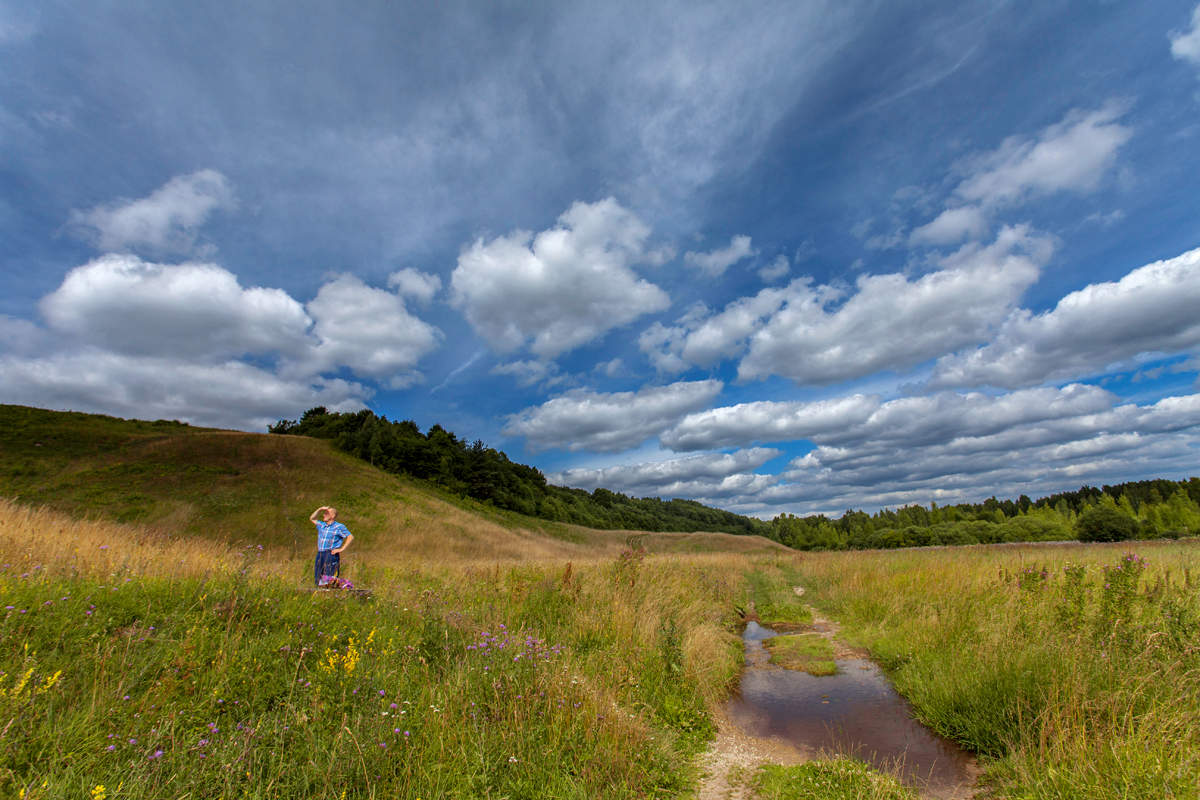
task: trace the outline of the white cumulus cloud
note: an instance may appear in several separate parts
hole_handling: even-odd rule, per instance
[[[558,226],[535,235],[521,230],[489,241],[479,239],[461,252],[451,278],[452,304],[462,310],[477,333],[499,352],[510,352],[526,345],[541,359],[555,358],[645,314],[662,310],[671,304],[668,295],[657,286],[637,276],[631,267],[652,258],[645,246],[651,230],[632,213],[610,198],[593,204],[576,203],[558,219]]]
[[[880,406],[879,397],[855,394],[848,396],[814,402],[788,401],[759,401],[716,408],[690,414],[661,436],[662,443],[675,450],[696,450],[745,445],[761,441],[778,442],[809,439],[837,430],[852,429],[865,423]]]
[[[635,392],[600,393],[582,390],[567,393],[513,415],[504,428],[505,434],[525,437],[530,447],[538,449],[558,448],[615,452],[632,448],[667,429],[688,413],[708,404],[723,388],[723,383],[714,379],[645,387]]]
[[[1004,228],[990,246],[968,245],[942,261],[943,268],[912,281],[900,274],[861,276],[852,294],[841,305],[831,308],[828,299],[832,294],[793,283],[787,302],[750,336],[748,351],[737,368],[740,379],[753,379],[779,375],[801,383],[824,384],[856,378],[884,370],[900,371],[960,347],[986,340],[995,326],[1004,319],[1026,288],[1036,281],[1050,251],[1048,243],[1022,227]]]
[[[301,305],[280,288],[242,287],[234,274],[212,263],[163,264],[147,262],[134,255],[106,255],[70,271],[57,290],[43,298],[39,308],[52,329],[116,352],[140,355],[168,355],[183,358],[208,358],[298,351],[303,345],[310,320]]]
[[[129,355],[91,349],[36,358],[0,357],[0,384],[4,384],[4,401],[62,410],[83,410],[139,419],[176,419],[199,425],[261,431],[282,417],[295,415],[298,410],[323,405],[333,411],[353,411],[361,409],[370,390],[359,384],[338,379],[290,380],[244,362],[192,363],[168,357]]]
[[[735,496],[762,489],[778,480],[773,476],[755,474],[753,470],[781,454],[779,450],[768,448],[755,448],[726,453],[707,453],[678,458],[601,468],[577,468],[547,475],[548,482],[590,490],[602,487],[636,496],[687,497],[702,496],[708,498]]]
[[[422,303],[429,303],[441,288],[442,282],[439,276],[410,268],[406,268],[391,274],[388,279],[388,286],[396,290],[401,297],[411,297]]]
[[[1144,354],[1167,354],[1187,352],[1200,344],[1200,248],[1171,259],[1160,261],[1133,270],[1119,281],[1093,284],[1064,296],[1054,309],[1038,315],[1023,309],[1011,314],[991,343],[970,352],[944,357],[937,363],[931,384],[938,386],[987,385],[1010,388],[1036,384],[1046,380],[1082,377]]]
[[[770,288],[732,302],[715,315],[695,308],[672,326],[655,323],[639,338],[639,346],[661,372],[678,373],[692,366],[707,366],[742,355],[737,374],[743,380],[780,376],[802,383],[825,384],[862,377],[883,370],[904,370],[968,344],[986,341],[1015,305],[1020,296],[1037,278],[1052,249],[1048,241],[1022,226],[1003,228],[990,246],[971,242],[940,261],[940,269],[913,280],[901,274],[862,275],[851,292],[840,286],[812,286],[810,278],[798,279],[785,288]]]
[[[193,250],[198,229],[214,211],[233,208],[235,204],[233,191],[226,177],[215,170],[205,169],[186,175],[175,177],[146,197],[132,200],[123,199],[84,211],[72,211],[69,225],[86,239],[102,250],[111,251],[146,248],[155,253],[187,253]]]
[[[1151,405],[1117,404],[1117,398],[1093,387],[1069,386],[1062,389],[1026,390],[992,399],[977,394],[937,396],[931,405],[916,397],[883,406],[872,424],[846,434],[841,441],[819,437],[817,448],[795,461],[776,484],[740,500],[741,507],[761,512],[774,507],[798,508],[809,512],[912,503],[977,501],[982,497],[1074,489],[1084,482],[1100,483],[1127,479],[1129,474],[1182,475],[1194,470],[1194,451],[1200,444],[1200,395],[1167,398]],[[947,412],[947,425],[936,425],[937,414]]]
[[[384,380],[394,388],[403,388],[419,380],[421,376],[415,368],[420,358],[438,346],[441,335],[437,329],[408,312],[402,298],[390,292],[368,286],[354,275],[343,275],[322,286],[314,299],[307,304],[307,310],[314,320],[313,333],[318,342],[295,367],[313,373],[323,372],[345,366],[359,375]]]

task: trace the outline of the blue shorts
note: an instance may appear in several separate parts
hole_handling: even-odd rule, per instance
[[[315,584],[319,585],[322,576],[327,575],[331,575],[336,576],[340,574],[340,554],[335,554],[330,550],[319,550],[316,555],[314,567],[314,578]]]

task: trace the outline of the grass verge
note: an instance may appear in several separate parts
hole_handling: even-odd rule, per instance
[[[764,641],[763,645],[771,655],[770,662],[785,668],[803,671],[816,676],[825,676],[837,674],[837,670],[832,644],[823,636],[813,633],[800,633],[776,636]]]

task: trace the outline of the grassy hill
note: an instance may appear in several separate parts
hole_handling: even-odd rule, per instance
[[[318,505],[333,504],[356,536],[356,549],[394,561],[434,555],[457,560],[564,558],[610,555],[622,548],[630,532],[595,530],[529,518],[451,495],[431,485],[386,473],[335,449],[330,442],[305,437],[246,433],[193,427],[172,421],[132,421],[97,415],[0,405],[0,493],[23,505],[46,506],[69,515],[129,523],[169,536],[198,536],[233,543],[254,543],[294,556],[308,554],[314,536],[307,517]],[[778,551],[784,548],[764,538],[714,533],[664,534],[646,534],[645,545],[654,551]]]

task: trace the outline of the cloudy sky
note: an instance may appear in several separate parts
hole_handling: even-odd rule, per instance
[[[1195,0],[986,2],[438,2],[0,2],[0,402],[257,430],[318,404],[442,426],[541,468],[555,482],[650,496],[685,497],[761,517],[1044,494],[1089,484],[1200,474],[1200,9]]]

